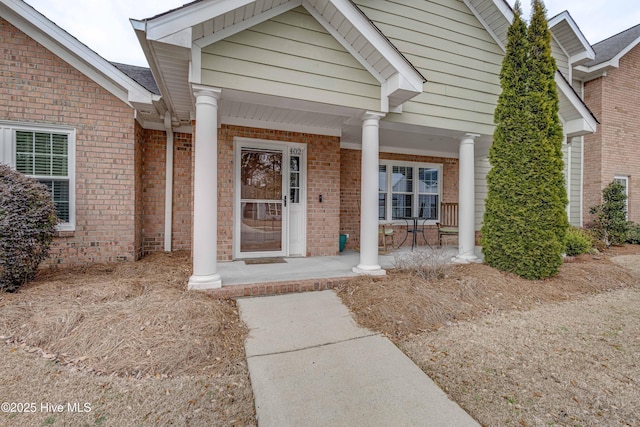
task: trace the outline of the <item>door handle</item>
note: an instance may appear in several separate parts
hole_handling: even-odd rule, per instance
[[[284,207],[287,207],[287,197],[285,194],[284,199]]]

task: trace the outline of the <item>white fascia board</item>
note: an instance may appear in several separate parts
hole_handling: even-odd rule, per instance
[[[406,80],[416,94],[422,93],[424,81],[422,77],[376,28],[371,23],[355,5],[349,0],[330,0],[334,6],[374,47]],[[307,0],[303,0],[303,5],[309,12],[316,10]],[[325,28],[330,26],[323,17],[318,22],[326,23]],[[342,43],[343,38],[340,34],[336,39]],[[316,12],[316,16],[320,16],[320,14]],[[361,57],[359,54],[356,58]],[[344,43],[348,44],[345,40]]]
[[[585,55],[584,57],[592,60],[595,59],[595,52],[578,26],[571,16],[569,12],[565,10],[548,21],[548,26],[553,35],[553,27],[564,21],[568,24],[577,40],[582,48],[581,52],[572,56],[568,55],[571,58],[578,56]]]
[[[212,34],[193,41],[194,45],[203,48],[207,46],[229,37],[254,26],[287,12],[301,5],[303,0],[291,0],[287,2],[240,22],[232,26],[216,32]]]
[[[334,38],[381,84],[385,84],[385,79],[380,74],[351,44],[347,42],[337,30],[311,5],[305,0],[304,0],[302,4],[305,8]]]
[[[574,71],[579,72],[584,83],[606,75],[608,70],[611,68],[618,68],[619,64],[618,61],[611,60],[613,61],[604,62],[594,66],[593,67],[579,66],[574,67]]]
[[[640,36],[628,45],[610,61],[609,62],[611,65],[617,68],[619,67],[619,62],[622,57],[623,57],[637,45],[640,43]]]
[[[143,21],[130,19],[131,24],[137,37],[146,59],[151,69],[157,85],[161,93],[168,109],[174,114],[176,110],[169,93],[168,87],[164,79],[164,75],[160,72],[160,68],[151,41],[147,40],[145,29],[147,24]]]
[[[563,126],[567,138],[582,136],[594,133],[596,130],[595,126],[594,126],[585,119],[577,119],[566,122]]]
[[[512,9],[511,8],[507,3],[506,1],[502,0],[493,0],[494,5],[498,8],[502,15],[507,19],[509,23],[512,23],[515,16]]]
[[[188,27],[184,29],[172,34],[162,38],[156,41],[177,46],[187,48],[191,48],[192,44],[192,27]]]
[[[569,58],[570,64],[577,64],[595,59],[595,55],[590,53],[586,51],[581,52],[581,53],[574,55]]]
[[[561,75],[559,71],[556,71],[555,80],[557,88],[558,88],[571,104],[576,111],[580,114],[581,118],[580,120],[584,120],[584,129],[592,129],[592,131],[587,133],[595,132],[598,123],[582,100],[577,95],[573,89],[565,79]]]
[[[158,41],[166,37],[190,27],[201,23],[205,19],[220,16],[251,3],[255,2],[255,0],[213,0],[194,3],[158,17],[146,20],[146,30],[148,39]]]
[[[23,32],[82,73],[125,103],[131,105],[129,101],[133,99],[137,101],[143,100],[151,105],[153,94],[118,69],[99,55],[27,4],[19,0],[3,0],[3,4],[13,12],[3,17]]]

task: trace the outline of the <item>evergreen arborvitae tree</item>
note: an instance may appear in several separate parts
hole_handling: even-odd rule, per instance
[[[488,189],[482,234],[482,244],[486,263],[501,270],[515,273],[524,278],[536,279],[554,276],[561,265],[564,237],[568,224],[565,209],[567,201],[563,174],[562,145],[562,130],[558,116],[558,101],[554,78],[556,66],[549,47],[551,39],[546,20],[544,6],[540,0],[533,0],[533,16],[528,30],[521,16],[520,3],[516,2],[514,20],[508,31],[507,49],[500,76],[502,90],[495,112],[496,129],[489,157],[492,168],[487,177]]]

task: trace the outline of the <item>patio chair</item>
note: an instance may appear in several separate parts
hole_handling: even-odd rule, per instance
[[[384,252],[387,252],[387,244],[390,244],[390,249],[394,249],[393,244],[394,246],[394,229],[392,228],[392,224],[381,224],[379,228],[379,235],[382,240],[382,245]]]
[[[440,219],[437,224],[438,230],[438,238],[439,246],[442,246],[442,236],[456,236],[459,234],[458,221],[458,203],[445,203],[441,203]]]

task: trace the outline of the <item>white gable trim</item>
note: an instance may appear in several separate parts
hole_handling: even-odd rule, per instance
[[[147,20],[146,32],[148,40],[159,40],[184,29],[202,23],[202,16],[220,16],[237,8],[242,7],[255,1],[256,0],[217,0],[213,1],[204,1],[195,3],[157,17]]]
[[[581,118],[566,122],[564,131],[567,137],[572,137],[584,135],[596,132],[597,122],[585,104],[578,96],[570,85],[562,76],[559,71],[556,71],[555,80],[557,88],[558,88],[571,104],[572,107],[580,114]]]
[[[610,60],[590,67],[584,66],[579,66],[575,67],[577,71],[586,74],[585,82],[596,78],[607,74],[606,73],[607,69],[612,68],[619,68],[619,63],[621,58],[623,57],[640,43],[640,37],[629,44],[614,57]]]
[[[403,77],[406,81],[416,93],[422,93],[424,80],[422,76],[408,62],[390,43],[381,33],[378,29],[374,27],[365,15],[349,0],[330,0],[334,5],[361,33],[376,49]],[[343,39],[345,44],[349,43],[340,36],[339,41]],[[310,8],[306,6],[308,0],[303,0],[305,7]],[[359,54],[357,58],[364,59]]]
[[[289,2],[285,3],[253,17],[231,27],[228,27],[215,33],[196,40],[193,43],[199,47],[202,48],[231,36],[289,11],[301,5],[303,1],[299,0],[290,0]]]
[[[595,53],[591,45],[581,31],[576,23],[571,16],[569,12],[565,10],[548,21],[548,26],[553,35],[553,27],[564,21],[569,25],[577,40],[581,46],[582,50],[577,54],[572,55],[566,54],[570,59],[570,63],[574,64],[579,61],[587,59],[591,60],[595,59]],[[566,49],[556,38],[556,41],[566,53]]]
[[[153,94],[118,69],[26,3],[20,0],[1,0],[0,9],[8,9],[9,13],[2,13],[3,18],[46,48],[131,107],[135,104],[145,104],[152,105],[154,100],[159,100],[158,96]]]
[[[491,27],[477,10],[470,2],[469,0],[463,0],[464,3],[470,10],[482,25],[489,34],[503,51],[506,52],[506,45],[497,35]],[[503,15],[511,22],[514,16],[510,9],[507,11],[502,11]],[[495,2],[498,7],[502,6],[501,2]]]
[[[631,43],[617,55],[610,61],[611,65],[617,68],[619,67],[619,62],[622,57],[623,57],[630,51],[640,43],[640,37],[636,39]]]
[[[196,40],[189,40],[192,36],[191,28],[210,19],[220,16],[256,2],[256,0],[204,0],[144,21],[131,21],[150,61],[154,66],[152,40],[191,49],[191,82],[200,82],[200,74],[196,69],[198,60],[195,56],[204,47],[226,38],[302,5],[381,85],[381,111],[396,110],[402,103],[423,92],[424,78],[375,26],[351,0],[328,0],[331,4],[391,66],[395,73],[387,79],[355,48],[347,41],[315,7],[311,0],[290,0],[280,5],[251,17],[239,23]],[[161,87],[163,82],[157,82]]]

